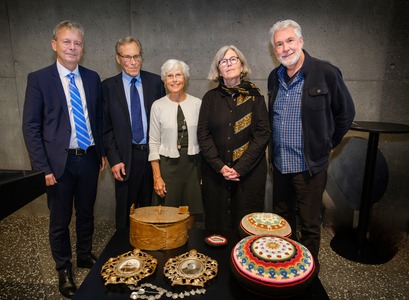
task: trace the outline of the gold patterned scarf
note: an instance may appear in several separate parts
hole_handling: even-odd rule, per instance
[[[234,133],[236,137],[235,140],[232,161],[237,161],[243,154],[247,149],[249,145],[249,136],[248,132],[252,121],[252,109],[254,101],[256,96],[260,96],[262,95],[259,89],[252,83],[248,81],[243,81],[237,86],[232,87],[224,85],[222,78],[219,85],[219,90],[224,94],[228,95],[236,100],[236,117],[234,125]]]

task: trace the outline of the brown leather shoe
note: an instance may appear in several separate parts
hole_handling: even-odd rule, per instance
[[[58,272],[59,282],[59,290],[62,295],[67,298],[71,299],[77,290],[76,286],[73,280],[71,267],[67,268]]]
[[[83,257],[77,257],[77,267],[80,268],[90,268],[94,265],[96,261],[96,257],[91,253],[90,252],[87,256]]]

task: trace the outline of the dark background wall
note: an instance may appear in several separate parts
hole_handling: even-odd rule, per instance
[[[171,57],[185,61],[191,68],[190,94],[201,98],[211,86],[206,79],[210,64],[216,51],[223,45],[234,44],[245,54],[253,71],[250,78],[266,94],[266,80],[269,73],[277,64],[272,54],[269,42],[269,28],[280,19],[295,19],[302,27],[306,50],[313,56],[330,61],[341,69],[356,105],[356,120],[383,121],[409,124],[409,106],[407,102],[409,90],[408,27],[409,1],[356,0],[336,1],[294,1],[257,0],[253,1],[177,0],[172,1],[150,0],[102,0],[74,1],[44,0],[35,1],[21,0],[0,0],[0,126],[0,169],[29,169],[30,165],[21,131],[21,120],[27,74],[52,63],[55,59],[50,43],[54,26],[62,20],[73,19],[81,23],[85,29],[85,54],[81,64],[97,71],[103,79],[117,74],[119,70],[115,62],[114,47],[117,39],[131,34],[141,40],[144,52],[143,69],[158,73],[162,64]],[[379,148],[387,162],[389,170],[389,181],[387,189],[381,200],[374,206],[374,218],[380,222],[393,223],[396,228],[409,230],[409,162],[408,157],[409,135],[381,134]],[[96,217],[109,219],[114,217],[113,179],[108,169],[101,174],[98,198],[95,209]],[[48,214],[44,195],[22,210],[25,214]],[[349,219],[350,211],[329,195],[326,199],[326,206]],[[356,135],[366,138],[365,134],[350,131],[349,135]]]

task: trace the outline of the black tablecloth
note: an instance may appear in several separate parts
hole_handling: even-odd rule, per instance
[[[214,247],[207,245],[204,241],[205,237],[216,232],[194,229],[189,231],[189,238],[187,243],[182,247],[175,249],[163,251],[144,251],[155,257],[158,261],[157,268],[154,274],[139,283],[148,282],[172,291],[179,291],[181,287],[172,288],[166,277],[163,274],[163,269],[166,262],[169,258],[177,256],[194,249],[201,253],[209,257],[218,261],[218,275],[205,286],[207,290],[204,295],[197,295],[185,297],[185,299],[197,300],[200,299],[224,300],[235,299],[267,299],[254,294],[241,287],[230,270],[230,258],[231,250],[240,239],[237,234],[229,231],[225,232],[217,232],[228,238],[228,245],[219,247]],[[111,239],[75,295],[74,300],[84,299],[129,299],[131,292],[127,287],[116,285],[105,286],[102,278],[100,274],[101,268],[108,259],[125,253],[133,249],[129,242],[129,230],[117,230]],[[286,299],[329,299],[319,279],[320,278],[316,278],[309,288],[302,295]],[[163,295],[162,299],[169,299]]]

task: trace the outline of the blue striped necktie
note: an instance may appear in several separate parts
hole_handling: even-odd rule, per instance
[[[137,143],[138,143],[144,138],[144,134],[142,121],[142,117],[140,99],[139,94],[135,85],[136,81],[137,81],[136,78],[132,78],[131,83],[130,92],[131,112],[131,116],[132,132],[133,140]]]
[[[81,99],[79,91],[75,83],[75,73],[71,73],[66,76],[70,78],[69,86],[69,90],[75,126],[78,145],[82,149],[86,150],[90,144],[90,138],[87,127],[84,113]]]

